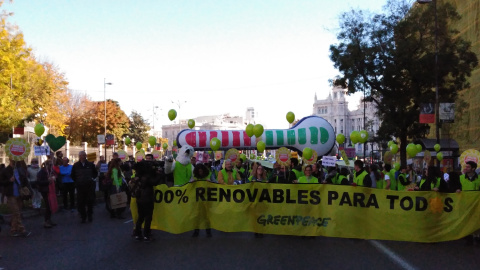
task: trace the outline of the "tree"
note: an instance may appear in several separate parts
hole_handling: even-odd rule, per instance
[[[344,87],[351,93],[364,90],[371,100],[376,103],[382,123],[378,132],[381,137],[394,136],[401,140],[401,164],[406,164],[406,147],[408,139],[420,138],[425,132],[427,125],[419,123],[419,112],[420,104],[434,102],[435,98],[435,48],[435,30],[433,5],[411,6],[405,1],[390,0],[385,7],[385,14],[376,14],[368,15],[364,12],[352,10],[343,14],[340,19],[340,31],[337,36],[339,43],[330,46],[330,57],[341,74],[334,82],[335,85]],[[470,49],[470,44],[459,37],[456,31],[449,27],[453,21],[459,20],[459,16],[452,5],[439,3],[437,7],[438,17],[438,78],[440,101],[453,101],[459,91],[468,87],[467,78],[478,64],[478,59]]]
[[[133,138],[136,142],[140,142],[144,143],[147,142],[148,138],[148,132],[150,129],[149,123],[142,117],[142,115],[135,111],[131,111],[133,112],[130,115],[130,126],[127,133],[124,135],[128,135],[132,140]]]
[[[50,63],[44,62],[38,62],[25,42],[22,34],[17,27],[9,24],[7,20],[10,15],[4,11],[0,15],[0,124],[0,141],[5,141],[10,133],[13,127],[23,125],[25,121],[40,120],[35,118],[35,114],[40,112],[40,107],[47,115],[44,124],[50,128],[50,133],[57,135],[63,135],[65,126],[65,106],[69,98],[67,91],[68,82],[65,79],[63,73],[59,72],[57,67]],[[0,0],[0,6],[4,3]]]

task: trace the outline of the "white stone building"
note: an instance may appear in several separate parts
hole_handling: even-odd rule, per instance
[[[346,99],[346,90],[339,87],[334,87],[328,97],[322,100],[318,100],[316,94],[315,95],[313,107],[313,115],[322,117],[328,121],[332,126],[337,134],[341,133],[346,136],[346,147],[350,144],[349,134],[354,130],[358,131],[366,129],[369,133],[369,137],[372,138],[378,131],[381,122],[376,114],[376,109],[373,103],[360,101],[356,110],[350,111],[348,107],[348,102]],[[373,147],[374,152],[378,150],[378,146],[369,142],[366,145],[366,156],[369,157]],[[356,147],[357,156],[363,156],[363,144],[357,144]],[[364,104],[365,106],[365,129],[364,127]]]

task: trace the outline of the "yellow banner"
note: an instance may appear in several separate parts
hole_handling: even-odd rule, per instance
[[[151,229],[163,230],[172,233],[181,233],[197,229],[210,228],[227,232],[238,232],[242,231],[284,235],[318,236],[424,242],[435,242],[459,239],[480,229],[480,192],[473,191],[452,194],[433,192],[407,191],[402,192],[347,186],[312,184],[279,184],[257,183],[229,186],[201,181],[178,187],[156,186],[155,191],[155,207]],[[137,220],[136,199],[132,198],[131,208],[133,219]]]

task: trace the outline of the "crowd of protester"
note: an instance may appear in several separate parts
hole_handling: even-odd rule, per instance
[[[293,157],[285,166],[274,162],[271,168],[259,162],[238,159],[234,162],[228,159],[211,162],[198,162],[194,156],[191,160],[192,175],[191,179],[174,179],[172,174],[164,174],[163,164],[156,162],[152,167],[153,155],[147,154],[144,162],[122,161],[115,152],[108,164],[102,155],[96,165],[88,161],[84,151],[79,153],[78,161],[73,164],[59,151],[40,165],[38,158],[33,158],[29,166],[23,161],[11,161],[7,167],[0,167],[0,191],[2,195],[1,202],[6,202],[12,214],[11,236],[26,236],[31,235],[22,224],[20,212],[26,201],[35,209],[45,207],[44,227],[48,229],[57,225],[52,220],[52,215],[55,211],[51,200],[55,200],[55,195],[60,196],[62,203],[60,209],[73,212],[77,211],[80,217],[80,223],[93,222],[93,209],[97,189],[103,193],[106,209],[111,218],[122,219],[132,196],[136,198],[138,218],[132,234],[137,240],[152,241],[151,227],[154,205],[154,186],[161,184],[172,186],[176,183],[185,184],[194,181],[205,181],[228,185],[237,185],[253,182],[280,184],[316,184],[349,185],[398,191],[409,190],[415,191],[458,192],[480,190],[480,178],[476,172],[477,164],[471,161],[467,162],[464,173],[454,172],[442,173],[438,167],[430,166],[422,171],[415,170],[412,165],[402,166],[396,171],[390,164],[379,163],[366,165],[360,160],[355,160],[353,170],[345,166],[324,168],[320,162],[303,166]],[[127,206],[113,209],[110,204],[110,196],[124,191],[128,198]],[[476,234],[467,237],[467,244],[480,243],[480,235]],[[22,187],[29,187],[30,195],[25,197],[20,194]],[[211,238],[211,229],[206,229],[206,235]],[[192,237],[197,237],[200,230],[195,230]],[[264,235],[256,233],[256,238]]]

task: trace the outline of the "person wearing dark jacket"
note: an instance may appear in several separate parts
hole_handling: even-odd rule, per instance
[[[135,196],[137,205],[138,218],[135,224],[135,239],[139,241],[143,240],[143,241],[147,242],[152,240],[151,230],[150,228],[153,216],[154,204],[154,187],[160,183],[161,177],[164,177],[163,172],[160,174],[152,165],[150,161],[141,161],[135,165],[136,177],[132,180],[133,185],[138,187],[133,189],[132,196]],[[142,223],[144,223],[143,236],[142,233]]]
[[[354,171],[355,169],[354,177],[352,185],[359,186],[368,187],[372,187],[372,183],[371,179],[369,175],[364,169],[364,165],[363,161],[359,160],[354,161]]]
[[[295,173],[288,170],[287,170],[285,165],[281,165],[278,174],[273,174],[268,181],[268,183],[290,184],[294,182],[291,181],[295,180]]]
[[[50,207],[49,194],[49,187],[51,183],[55,183],[56,178],[56,174],[53,169],[53,166],[51,158],[43,163],[41,170],[37,173],[37,184],[39,192],[40,192],[45,203],[44,228],[51,228],[58,224],[52,222],[51,218],[52,212]]]
[[[86,160],[86,152],[82,150],[79,154],[79,161],[74,164],[72,170],[71,175],[76,187],[77,191],[77,205],[81,218],[81,222],[85,223],[88,216],[88,222],[92,222],[93,218],[93,207],[95,196],[94,188],[95,184],[94,180],[97,176],[97,171],[94,164]]]
[[[0,185],[3,186],[3,193],[7,198],[7,204],[9,209],[12,214],[11,221],[10,234],[13,236],[21,236],[25,237],[29,236],[32,232],[27,231],[22,223],[21,217],[22,199],[20,195],[20,189],[29,185],[28,180],[26,174],[26,165],[24,161],[15,161],[12,159],[10,159],[9,165],[3,170],[0,176]]]
[[[440,190],[441,178],[436,176],[436,168],[433,166],[429,166],[424,177],[423,176],[419,183],[414,189],[416,190],[425,191],[436,191],[438,192]]]

